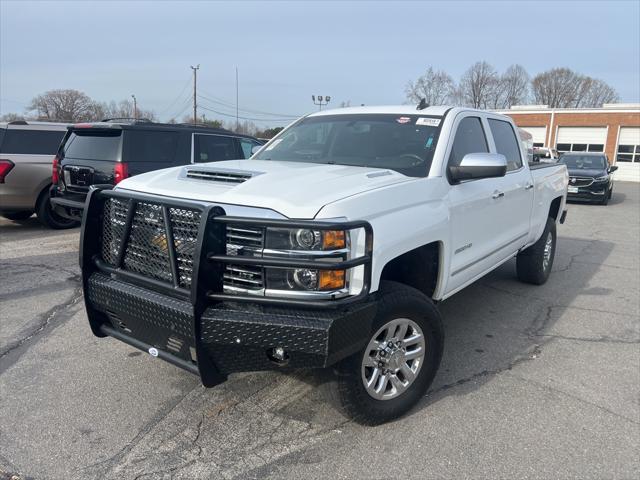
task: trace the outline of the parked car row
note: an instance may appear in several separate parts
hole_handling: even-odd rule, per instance
[[[133,119],[113,119],[100,122],[70,125],[59,123],[20,121],[0,124],[0,215],[15,221],[25,220],[35,213],[44,225],[58,229],[79,226],[86,195],[92,184],[113,185],[128,177],[167,167],[196,163],[249,158],[253,148],[264,143],[250,136],[200,125],[165,124]]]

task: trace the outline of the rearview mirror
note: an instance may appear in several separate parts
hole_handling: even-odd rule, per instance
[[[618,171],[618,167],[617,165],[613,165],[609,167],[609,172],[612,173],[616,171],[617,169]]]
[[[486,153],[471,153],[464,156],[459,166],[449,166],[449,175],[451,180],[456,183],[465,180],[472,180],[486,178],[501,177],[506,174],[507,166],[507,162],[505,156],[500,154]]]
[[[262,145],[254,145],[251,149],[251,155],[252,155],[258,152],[262,147]]]

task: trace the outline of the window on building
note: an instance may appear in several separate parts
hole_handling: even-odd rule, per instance
[[[616,157],[616,161],[621,162],[640,162],[640,145],[619,145],[617,151]]]
[[[583,144],[577,143],[573,144],[563,143],[559,143],[556,145],[556,149],[559,153],[570,152],[604,152],[604,144]]]
[[[535,147],[543,147],[544,145],[544,143],[540,142],[534,142],[533,145]]]

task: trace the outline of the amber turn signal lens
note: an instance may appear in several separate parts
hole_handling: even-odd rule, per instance
[[[322,246],[324,250],[335,249],[341,249],[346,247],[346,242],[345,231],[341,230],[328,230],[323,232],[322,241]]]
[[[319,286],[319,290],[335,290],[344,288],[345,284],[345,270],[320,270]]]

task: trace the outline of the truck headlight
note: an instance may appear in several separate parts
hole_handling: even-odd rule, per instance
[[[342,249],[347,247],[347,241],[348,233],[342,230],[325,230],[299,229],[273,228],[268,228],[265,240],[265,248],[276,250],[309,250],[313,251],[332,250]]]
[[[268,289],[279,290],[316,291],[329,291],[344,289],[346,279],[345,270],[329,270],[307,269],[286,269],[266,268],[266,281]]]
[[[609,176],[608,175],[604,175],[606,176],[603,176],[595,178],[594,182],[605,182],[609,180]]]

